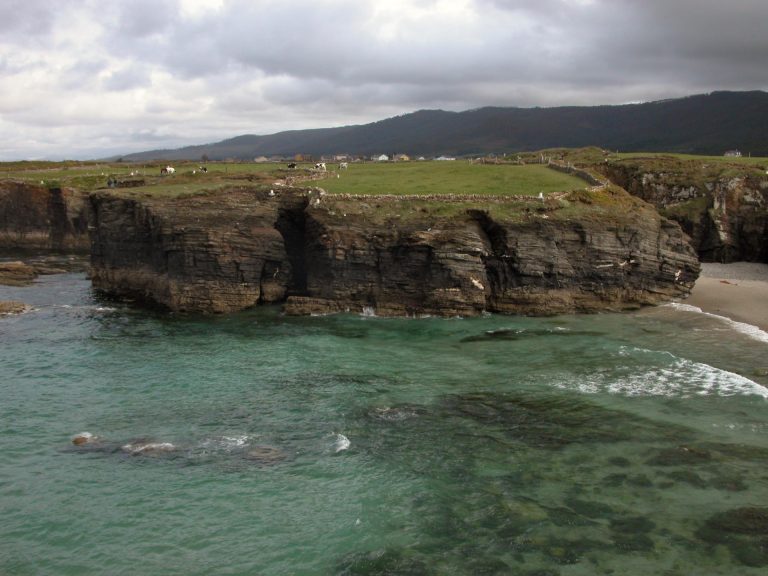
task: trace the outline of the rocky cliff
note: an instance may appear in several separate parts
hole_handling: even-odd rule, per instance
[[[350,197],[322,195],[318,189],[270,191],[245,187],[185,198],[161,199],[102,192],[91,195],[92,275],[94,286],[117,296],[134,298],[183,311],[226,312],[248,307],[260,302],[284,302],[288,314],[368,311],[381,315],[476,315],[485,311],[520,314],[551,314],[576,311],[614,310],[661,302],[688,293],[700,270],[696,255],[678,225],[659,216],[651,206],[615,188],[555,195],[543,201],[534,198]]]
[[[678,222],[690,237],[702,261],[713,262],[753,261],[768,262],[768,176],[762,168],[700,160],[682,160],[672,157],[636,158],[606,163],[598,168],[614,182],[631,193],[653,204],[666,216]]]
[[[213,312],[229,312],[246,308],[261,302],[283,301],[294,277],[288,247],[293,247],[290,226],[285,214],[301,213],[305,202],[300,194],[286,192],[273,201],[264,192],[245,188],[234,188],[224,193],[169,200],[144,198],[140,199],[98,192],[91,195],[91,274],[93,286],[116,296],[158,304],[171,310]]]
[[[86,194],[71,188],[51,187],[10,180],[0,181],[0,249],[49,250],[64,252],[87,252],[89,245]]]

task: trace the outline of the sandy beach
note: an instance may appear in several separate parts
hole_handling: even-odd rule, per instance
[[[738,262],[730,264],[703,263],[701,274],[690,296],[682,302],[703,309],[703,311],[727,317],[737,321],[757,326],[768,333],[768,264]]]

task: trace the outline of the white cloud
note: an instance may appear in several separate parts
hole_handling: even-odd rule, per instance
[[[422,108],[466,109],[481,106],[586,105],[657,99],[719,89],[768,89],[768,36],[763,32],[768,12],[765,0],[674,0],[440,0],[369,2],[358,0],[128,0],[118,3],[82,0],[5,0],[0,11],[0,158],[83,156],[99,150],[132,150],[207,142],[241,134],[366,122]]]

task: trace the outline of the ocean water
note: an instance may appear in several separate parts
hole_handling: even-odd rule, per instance
[[[701,575],[764,574],[768,561],[768,334],[674,304],[627,314],[529,318],[493,316],[471,319],[385,319],[356,314],[306,318],[286,318],[274,307],[223,317],[193,317],[151,313],[97,299],[82,273],[47,276],[27,288],[0,287],[0,299],[27,301],[34,311],[0,319],[0,575],[166,574],[340,574]],[[76,447],[72,436],[86,431],[98,438]]]

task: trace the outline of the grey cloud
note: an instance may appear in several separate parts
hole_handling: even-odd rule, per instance
[[[145,69],[140,69],[136,67],[127,67],[112,73],[104,80],[103,85],[106,90],[113,91],[124,91],[147,86],[151,84],[149,75]]]
[[[0,46],[11,48],[0,54],[0,69],[6,77],[34,70],[28,78],[36,78],[47,54],[45,47],[73,17],[86,18],[102,32],[95,35],[92,54],[67,53],[70,68],[51,68],[50,76],[74,96],[81,89],[108,92],[109,101],[119,102],[123,92],[154,83],[133,126],[168,120],[156,134],[126,134],[126,142],[173,141],[176,133],[213,140],[238,133],[368,121],[421,108],[465,109],[486,105],[514,106],[607,104],[672,97],[718,89],[768,89],[768,35],[764,31],[768,10],[766,0],[538,0],[475,0],[467,2],[472,14],[458,18],[441,9],[441,2],[413,2],[414,9],[382,16],[378,9],[390,5],[348,0],[247,1],[232,0],[195,18],[184,17],[179,0],[136,0],[114,3],[91,0],[8,0],[0,6]],[[19,127],[35,120],[17,115]],[[404,17],[387,28],[385,19]],[[423,19],[420,11],[431,8],[435,11]]]
[[[179,7],[176,0],[124,0],[117,7],[115,25],[121,33],[132,38],[142,38],[160,34],[170,29],[179,16]]]
[[[53,17],[56,12],[56,7],[61,4],[55,0],[4,0],[0,5],[0,32],[4,35],[11,35],[22,39],[26,36],[39,37],[47,35],[53,24]]]

